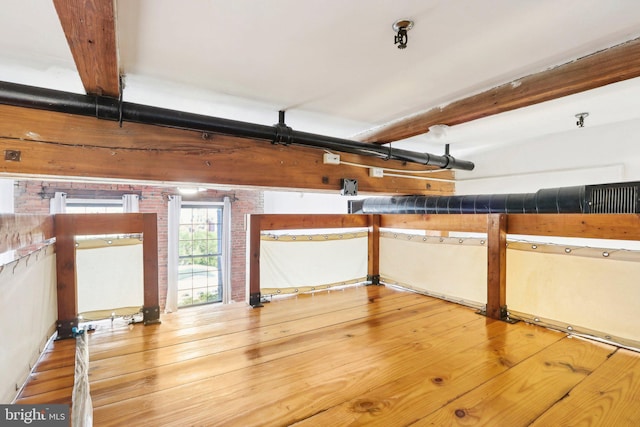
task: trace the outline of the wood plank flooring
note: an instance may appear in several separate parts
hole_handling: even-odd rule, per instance
[[[383,286],[360,286],[277,300],[255,310],[243,304],[199,306],[163,316],[161,325],[144,326],[105,322],[90,334],[90,382],[95,426],[241,426],[442,425],[541,426],[590,425],[613,426],[640,425],[640,354],[523,323],[513,325],[481,317],[467,307]],[[16,403],[70,403],[74,369],[74,340],[52,342]]]

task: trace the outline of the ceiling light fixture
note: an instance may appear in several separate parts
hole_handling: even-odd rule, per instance
[[[407,46],[408,38],[407,31],[413,28],[414,22],[410,20],[406,19],[401,19],[393,23],[392,29],[397,33],[394,39],[394,44],[397,44],[398,49],[405,49]]]

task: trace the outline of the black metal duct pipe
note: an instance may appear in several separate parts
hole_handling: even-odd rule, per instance
[[[463,214],[486,213],[589,213],[589,203],[586,199],[586,186],[570,187],[538,190],[536,193],[452,196],[411,196],[389,197],[374,197],[350,202],[350,213],[380,214],[387,213],[418,214]]]
[[[448,169],[472,170],[475,166],[472,162],[456,159],[448,154],[440,155],[410,151],[298,131],[292,129],[285,124],[282,112],[278,124],[270,126],[207,116],[126,102],[120,102],[114,98],[76,94],[48,89],[5,82],[0,82],[0,103],[17,106],[95,117],[108,120],[133,122],[236,136],[270,141],[279,144],[291,144],[333,150],[337,151],[435,166]]]

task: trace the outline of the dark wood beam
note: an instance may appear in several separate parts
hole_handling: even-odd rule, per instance
[[[640,76],[640,39],[636,39],[541,72],[524,77],[473,96],[456,101],[443,107],[433,108],[425,112],[392,122],[372,129],[357,136],[359,141],[383,144],[426,133],[431,125],[442,124],[451,126],[574,94]]]
[[[505,320],[507,317],[506,296],[506,264],[507,242],[507,214],[489,214],[487,218],[487,298],[486,313],[487,317],[498,320]]]
[[[118,97],[120,92],[119,83],[119,68],[117,58],[116,32],[113,0],[53,0],[57,12],[79,73],[86,92],[90,94]]]
[[[248,247],[249,258],[248,262],[249,266],[249,291],[247,297],[247,303],[253,307],[261,307],[260,270],[260,250],[261,242],[260,238],[261,230],[261,221],[262,215],[249,215],[248,218],[249,242],[249,249]]]
[[[458,214],[436,215],[438,214],[387,214],[381,216],[380,223],[380,227],[385,228],[416,229],[434,231],[446,231],[475,232],[482,233],[487,231],[487,216],[483,214],[474,215]]]
[[[335,214],[316,214],[312,215],[302,214],[261,214],[259,215],[252,215],[253,218],[259,220],[261,231],[270,230],[312,229],[363,227],[368,227],[369,223],[369,215]]]
[[[640,240],[640,215],[634,214],[510,214],[508,222],[508,233],[522,235],[556,236],[586,238],[626,240]]]
[[[394,194],[452,194],[454,190],[453,182],[425,181],[424,176],[442,179],[453,179],[453,172],[449,170],[417,175],[415,179],[392,176],[380,178],[370,177],[367,168],[344,165],[323,164],[323,150],[303,147],[276,145],[263,141],[134,123],[124,123],[122,128],[116,122],[41,110],[0,105],[0,172],[14,176],[28,175],[137,180],[254,186],[339,192],[342,178],[358,179],[359,192]],[[340,153],[341,159],[348,162],[411,172],[433,168],[391,160]],[[6,153],[19,152],[21,156],[14,158]]]
[[[368,247],[368,280],[373,284],[380,284],[380,278],[380,223],[381,215],[373,214],[369,216]]]

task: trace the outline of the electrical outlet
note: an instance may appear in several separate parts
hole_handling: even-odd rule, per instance
[[[369,175],[370,177],[381,178],[384,176],[384,172],[382,168],[372,167],[373,168],[369,168]]]
[[[323,158],[323,163],[326,164],[330,164],[339,165],[340,163],[340,156],[336,154],[328,153],[324,153]]]

